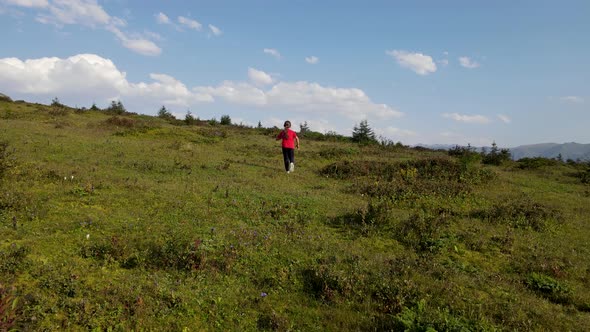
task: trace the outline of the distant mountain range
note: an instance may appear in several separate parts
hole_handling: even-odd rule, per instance
[[[509,148],[513,159],[516,160],[524,158],[540,157],[549,158],[557,158],[561,153],[561,156],[564,161],[569,159],[574,160],[586,160],[590,161],[590,144],[583,144],[572,142],[563,144],[551,143],[546,143],[529,145],[525,145]],[[446,150],[451,149],[457,145],[451,145],[441,144],[431,145],[417,144],[420,146],[432,149],[441,149]],[[482,147],[473,147],[477,151],[481,151]],[[488,152],[491,147],[485,147]]]
[[[590,160],[590,144],[583,144],[571,142],[572,143],[555,144],[557,143],[547,143],[530,145],[526,145],[510,148],[512,158],[516,160],[527,157],[537,157],[554,158],[561,155],[562,159],[566,160],[570,159],[575,160]]]

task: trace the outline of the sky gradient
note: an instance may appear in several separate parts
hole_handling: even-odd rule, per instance
[[[265,126],[280,126],[285,119],[293,121],[295,130],[305,120],[312,130],[350,135],[353,127],[365,118],[379,136],[406,144],[454,144],[489,145],[494,141],[503,148],[538,143],[590,142],[590,0],[543,1],[452,1],[331,1],[252,1],[0,0],[0,91],[13,98],[49,104],[54,97],[73,107],[108,106],[111,100],[120,100],[129,111],[154,115],[163,104],[181,120],[188,111],[204,120],[229,115],[233,122],[255,126],[259,121]]]

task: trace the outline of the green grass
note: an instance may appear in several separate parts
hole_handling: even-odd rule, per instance
[[[576,176],[581,166],[561,163],[538,163],[529,168],[510,162],[500,166],[483,166],[478,160],[462,162],[441,152],[404,148],[302,139],[302,149],[296,152],[297,166],[293,174],[284,173],[279,145],[271,131],[220,125],[178,126],[154,117],[134,115],[121,116],[34,104],[0,102],[0,220],[0,330],[200,330],[356,331],[407,330],[411,331],[590,330],[590,187]]]

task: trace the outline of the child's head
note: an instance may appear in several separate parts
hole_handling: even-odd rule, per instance
[[[284,127],[286,128],[290,128],[291,126],[291,122],[287,120],[287,121],[284,122]]]

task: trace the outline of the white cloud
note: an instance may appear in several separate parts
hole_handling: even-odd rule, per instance
[[[0,91],[8,94],[50,99],[57,96],[64,102],[69,103],[73,102],[85,105],[95,100],[99,105],[115,98],[121,99],[130,111],[136,111],[142,113],[155,113],[161,105],[174,106],[186,108],[205,102],[224,102],[262,112],[270,115],[272,111],[288,112],[292,120],[307,120],[320,128],[320,119],[327,121],[321,127],[331,130],[338,125],[325,119],[349,119],[357,122],[367,118],[371,121],[379,121],[402,116],[401,112],[387,105],[375,103],[360,89],[328,87],[315,83],[302,81],[273,83],[274,79],[264,72],[252,68],[248,69],[250,78],[254,83],[275,84],[265,89],[248,82],[224,81],[216,86],[203,86],[189,87],[174,77],[161,73],[152,73],[147,81],[139,82],[129,82],[125,73],[118,69],[111,60],[92,54],[81,54],[67,58],[44,58],[25,60],[14,58],[0,58]],[[398,133],[410,134],[402,131]]]
[[[395,58],[399,65],[403,67],[408,68],[420,75],[427,75],[431,73],[436,72],[437,68],[431,56],[425,55],[421,53],[412,53],[402,50],[392,50],[387,52],[385,53]]]
[[[129,82],[126,78],[126,74],[118,69],[111,60],[92,54],[80,54],[64,59],[53,57],[27,60],[23,61],[15,58],[8,58],[0,59],[0,91],[25,94],[37,97],[41,95],[65,97],[64,100],[70,99],[82,103],[87,103],[91,101],[108,100],[114,97],[124,97],[126,101],[138,104],[154,103],[156,105],[166,103],[185,106],[199,102],[213,102],[212,96],[191,91],[183,84],[172,77],[162,74],[151,74],[150,78],[154,81],[147,83],[143,82],[135,83]]]
[[[502,114],[498,114],[497,117],[503,122],[507,124],[511,123],[511,118],[507,116]]]
[[[202,24],[195,20],[194,20],[181,16],[178,17],[178,22],[183,25],[191,29],[198,30],[196,31],[201,31],[202,29]]]
[[[125,47],[137,53],[150,56],[159,55],[162,51],[155,43],[145,38],[133,36],[132,38],[118,28],[125,26],[126,22],[123,19],[109,15],[95,0],[52,0],[51,2],[38,0],[3,0],[13,4],[17,4],[23,6],[33,6],[41,9],[36,18],[37,21],[44,24],[52,24],[60,27],[64,25],[79,25],[102,28],[113,33],[121,43]],[[157,16],[159,20],[166,16],[160,12],[163,17]]]
[[[262,71],[252,68],[248,68],[248,75],[250,79],[254,84],[259,85],[267,85],[273,83],[273,78],[268,74]]]
[[[447,59],[440,59],[442,60],[438,60],[437,63],[441,64],[443,67],[448,65],[449,64],[449,60]]]
[[[155,15],[157,23],[162,24],[171,24],[170,20],[168,16],[161,12],[156,15]]]
[[[225,81],[217,87],[196,87],[192,90],[201,94],[206,94],[221,98],[227,102],[240,105],[253,106],[262,106],[267,105],[267,97],[264,91],[248,83],[228,81]]]
[[[490,119],[485,116],[481,115],[466,115],[455,113],[445,113],[441,116],[460,122],[471,123],[485,124],[490,122]]]
[[[381,130],[376,130],[376,132],[382,136],[389,137],[401,138],[416,137],[417,133],[413,131],[396,128],[397,127],[388,126]]]
[[[123,46],[133,51],[143,55],[150,56],[156,56],[162,53],[162,49],[153,42],[147,39],[143,38],[133,38],[128,36],[121,31],[117,28],[113,26],[110,26],[105,29],[114,33],[116,37],[120,40]]]
[[[584,99],[582,97],[576,96],[563,96],[565,97],[561,97],[560,100],[565,102],[579,104],[584,103]]]
[[[121,25],[124,21],[118,18],[113,18],[94,0],[53,0],[48,7],[49,13],[42,13],[37,17],[37,21],[46,24],[64,25],[65,24],[76,24],[88,26],[102,26],[110,24],[115,25]]]
[[[464,56],[459,58],[460,65],[466,68],[471,69],[477,68],[481,65],[477,62],[473,60],[468,57]]]
[[[271,55],[276,58],[279,59],[281,58],[281,55],[278,50],[274,49],[265,48],[263,51],[265,53]]]
[[[317,64],[319,62],[319,58],[315,56],[309,56],[311,57],[306,57],[305,60],[307,63],[312,64]]]
[[[4,0],[3,2],[9,5],[13,5],[30,8],[34,8],[36,7],[40,8],[44,8],[49,6],[49,2],[46,0]]]
[[[333,114],[339,114],[351,119],[358,121],[369,117],[375,117],[384,119],[402,116],[404,114],[387,105],[373,103],[362,90],[354,88],[338,88],[324,87],[316,83],[301,81],[299,82],[281,82],[275,85],[267,92],[268,102],[270,105],[277,106],[297,112],[313,113],[318,112],[325,112]]]
[[[213,25],[209,24],[208,26],[211,32],[216,36],[220,36],[223,32],[217,27]]]

